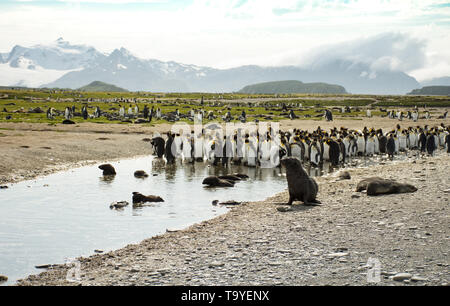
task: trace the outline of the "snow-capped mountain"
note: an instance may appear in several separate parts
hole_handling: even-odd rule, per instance
[[[9,53],[0,54],[0,85],[39,87],[79,88],[94,81],[106,82],[132,91],[183,92],[193,91],[202,92],[227,92],[238,91],[246,85],[269,81],[296,80],[304,82],[323,82],[342,85],[350,93],[389,94],[404,94],[419,87],[419,83],[412,77],[403,72],[387,70],[381,71],[372,71],[368,64],[339,59],[304,69],[296,66],[264,67],[251,65],[227,69],[218,69],[178,63],[173,61],[165,62],[153,59],[140,59],[124,48],[116,49],[110,54],[104,54],[89,46],[81,45],[72,45],[61,38],[49,45],[39,45],[28,48],[17,46]]]
[[[30,47],[23,47],[18,45],[12,48],[11,52],[0,54],[0,84],[10,86],[19,86],[38,87],[46,83],[52,82],[69,72],[81,70],[93,64],[97,61],[107,56],[97,51],[95,48],[83,45],[72,45],[60,38],[49,45],[38,45]]]

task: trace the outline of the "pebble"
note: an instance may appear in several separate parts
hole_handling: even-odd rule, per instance
[[[288,212],[293,210],[292,207],[289,207],[284,206],[280,207],[277,207],[277,210],[280,212]]]
[[[6,282],[8,279],[8,277],[3,275],[0,275],[0,282]]]
[[[102,253],[105,251],[97,249],[93,251],[96,253]]]
[[[393,278],[394,281],[403,281],[409,279],[411,279],[412,275],[409,273],[398,273],[394,275]]]
[[[347,252],[337,252],[336,253],[332,253],[325,255],[328,257],[333,258],[347,256],[350,254]]]
[[[209,268],[220,267],[224,266],[224,263],[222,262],[218,262],[217,261],[210,263],[208,266]]]

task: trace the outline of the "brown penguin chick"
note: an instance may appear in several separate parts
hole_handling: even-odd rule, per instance
[[[139,203],[154,202],[164,202],[164,201],[161,197],[153,195],[146,196],[138,192],[133,192],[133,194],[132,198],[133,204]]]
[[[103,164],[97,167],[102,170],[103,170],[103,175],[116,175],[116,172],[114,168],[111,164]]]
[[[289,202],[286,204],[290,205],[296,200],[302,201],[306,205],[316,205],[322,203],[316,199],[318,191],[318,186],[316,182],[313,178],[309,177],[303,168],[299,159],[295,157],[286,157],[281,160],[281,164],[286,168],[286,176],[288,184],[289,196]]]

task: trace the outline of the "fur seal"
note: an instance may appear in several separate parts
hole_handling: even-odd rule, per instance
[[[116,175],[116,172],[114,168],[111,164],[103,164],[97,167],[102,170],[103,170],[103,175]]]
[[[294,157],[286,157],[281,160],[281,164],[286,168],[286,176],[288,184],[289,196],[289,200],[288,205],[292,205],[294,200],[298,200],[303,201],[305,205],[311,205],[320,204],[321,202],[316,199],[318,191],[318,186],[316,182],[313,178],[310,178],[303,168],[299,159]]]
[[[235,175],[221,175],[223,176],[218,176],[219,179],[224,179],[230,181],[230,180],[233,181],[240,181],[241,179],[241,178]]]
[[[134,172],[134,176],[137,178],[144,178],[149,176],[145,171],[141,170],[138,170]]]
[[[121,209],[125,207],[130,204],[126,201],[116,201],[110,204],[110,209]]]
[[[400,183],[390,179],[385,179],[378,177],[367,178],[362,180],[358,183],[356,191],[360,192],[367,189],[367,195],[374,196],[384,194],[409,193],[417,191],[417,189],[415,186],[408,184]]]
[[[152,202],[164,202],[164,201],[161,197],[153,195],[145,196],[138,192],[134,192],[131,194],[133,194],[132,198],[133,204],[139,203]]]
[[[211,176],[206,178],[205,178],[202,183],[207,185],[210,187],[234,187],[234,181],[223,179],[218,178],[220,177],[215,176]]]

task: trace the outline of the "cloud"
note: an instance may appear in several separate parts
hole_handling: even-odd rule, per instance
[[[355,63],[363,63],[369,65],[372,72],[385,70],[400,71],[411,71],[423,67],[426,62],[426,53],[427,41],[422,39],[415,38],[408,34],[402,33],[393,33],[389,32],[366,38],[361,38],[330,45],[322,46],[311,51],[298,63],[302,66],[309,66],[313,68],[338,60],[343,60]]]

